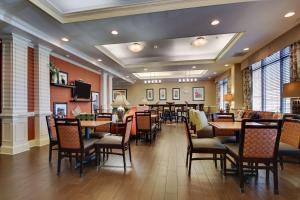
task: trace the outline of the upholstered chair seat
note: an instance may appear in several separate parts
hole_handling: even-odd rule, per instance
[[[300,156],[300,149],[295,147],[291,145],[286,143],[280,142],[279,147],[279,156],[283,155],[288,156]]]
[[[109,132],[96,132],[92,134],[93,137],[98,138],[103,138],[104,136],[108,136],[112,134]]]
[[[201,153],[204,150],[206,150],[210,152],[212,150],[221,150],[222,152],[226,150],[225,146],[222,144],[217,140],[213,138],[202,138],[200,139],[192,139],[192,140],[194,151],[201,150]]]
[[[98,144],[116,145],[121,145],[122,141],[122,136],[113,136],[107,135],[109,136],[105,136],[101,139],[96,142],[96,146]]]
[[[232,143],[236,143],[236,136],[217,136],[216,139],[223,144]]]

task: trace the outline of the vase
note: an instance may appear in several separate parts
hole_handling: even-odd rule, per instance
[[[57,74],[52,74],[51,77],[51,83],[53,83],[57,84],[58,80]]]

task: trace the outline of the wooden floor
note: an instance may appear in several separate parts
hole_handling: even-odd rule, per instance
[[[184,133],[183,124],[168,124],[164,126],[155,143],[151,145],[147,144],[138,145],[132,144],[133,154],[133,161],[132,166],[128,168],[127,172],[123,174],[122,157],[114,156],[110,156],[109,160],[101,170],[97,171],[94,165],[90,165],[85,168],[83,178],[80,178],[77,170],[69,167],[68,161],[62,162],[62,171],[60,177],[56,176],[56,154],[51,164],[48,163],[48,148],[46,147],[33,149],[28,152],[12,156],[8,156],[0,155],[0,200],[17,200],[21,199],[32,200],[58,200],[62,199],[67,200],[87,200],[100,199],[104,200],[115,199],[156,199],[198,199],[218,199],[223,200],[232,199],[275,199],[300,200],[300,164],[285,164],[285,169],[279,172],[280,176],[279,181],[280,195],[277,196],[273,195],[272,175],[268,186],[265,182],[264,172],[260,171],[258,180],[250,179],[245,188],[246,190],[245,194],[239,193],[238,178],[234,176],[223,177],[215,168],[212,161],[194,161],[192,167],[191,179],[187,175],[185,164],[186,143]]]

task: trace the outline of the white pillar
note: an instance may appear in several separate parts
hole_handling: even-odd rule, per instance
[[[29,150],[28,135],[28,115],[29,117],[27,102],[27,78],[28,56],[28,46],[30,41],[16,34],[12,34],[3,37],[2,44],[2,59],[3,63],[2,74],[2,95],[3,99],[2,106],[2,145],[0,149],[0,154],[15,154]]]
[[[35,85],[34,83],[35,99],[35,146],[41,146],[45,145],[49,143],[49,139],[46,121],[45,116],[50,114],[50,78],[49,69],[50,55],[51,49],[41,45],[37,45],[34,50],[35,54],[34,59],[35,57],[34,64],[34,79]]]
[[[112,97],[113,98],[112,94],[113,86],[113,76],[111,75],[109,75],[108,82],[108,107],[111,111],[112,107],[112,99],[113,101]]]
[[[108,74],[104,72],[102,75],[102,85],[101,83],[102,87],[102,104],[103,112],[106,112],[107,111],[108,99]]]

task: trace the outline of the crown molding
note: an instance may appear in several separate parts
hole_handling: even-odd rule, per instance
[[[124,6],[119,6],[108,8],[103,8],[84,11],[75,12],[69,13],[63,13],[44,0],[28,0],[32,3],[50,15],[57,20],[62,23],[68,23],[84,21],[117,17],[133,15],[151,13],[158,12],[175,10],[191,8],[200,7],[228,4],[249,2],[258,1],[266,1],[264,0],[200,0],[168,0],[142,3]]]

